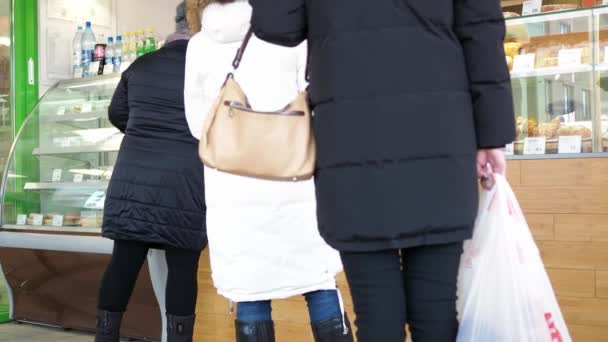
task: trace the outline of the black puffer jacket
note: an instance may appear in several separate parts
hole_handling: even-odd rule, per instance
[[[103,226],[103,236],[108,238],[132,240],[192,250],[202,250],[206,244],[205,212],[203,167],[197,152],[198,141],[192,137],[185,118],[183,94],[184,88],[185,59],[188,41],[179,40],[169,43],[158,51],[141,57],[124,73],[113,98],[109,111],[110,121],[125,134],[106,198]]]
[[[249,0],[254,8],[252,23],[256,35],[263,40],[293,47],[308,38],[311,51],[310,68],[311,83],[310,94],[315,113],[314,125],[318,146],[318,168],[316,178],[320,233],[334,247],[343,251],[373,250],[452,242],[470,237],[477,210],[476,154],[477,149],[501,147],[514,139],[514,122],[510,80],[502,46],[505,30],[499,0]]]

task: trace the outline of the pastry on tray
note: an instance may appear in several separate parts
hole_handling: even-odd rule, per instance
[[[542,13],[559,11],[570,10],[578,9],[580,5],[574,4],[554,4],[550,5],[544,5],[540,8]]]

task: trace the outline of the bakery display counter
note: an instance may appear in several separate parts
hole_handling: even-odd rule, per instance
[[[119,78],[115,76],[58,83],[45,95],[29,117],[18,135],[7,166],[2,186],[2,209],[1,223],[5,230],[41,231],[63,233],[100,233],[105,192],[123,135],[107,120],[107,109]]]
[[[511,15],[506,19],[507,31],[504,48],[511,75],[516,117],[517,139],[507,147],[507,153],[517,158],[527,158],[534,159],[557,156],[563,158],[603,157],[608,150],[608,19],[608,8],[604,6],[581,9],[561,8],[530,16]]]
[[[15,320],[69,328],[93,331],[95,327],[96,302],[99,284],[113,248],[113,241],[100,237],[106,192],[123,136],[108,120],[108,107],[121,75],[112,75],[59,82],[42,97],[17,133],[6,159],[0,192],[0,269],[10,285],[11,317]],[[162,252],[154,251],[148,263],[158,266],[146,268],[140,275],[130,309],[124,323],[123,335],[141,340],[152,341],[160,340],[163,323],[163,305],[159,306],[157,297],[164,298],[162,259]]]

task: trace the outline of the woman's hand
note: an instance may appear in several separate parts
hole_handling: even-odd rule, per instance
[[[477,170],[478,176],[481,180],[481,183],[484,189],[489,190],[493,187],[495,182],[493,176],[495,174],[506,175],[506,160],[503,148],[497,149],[483,149],[478,151],[477,158]]]

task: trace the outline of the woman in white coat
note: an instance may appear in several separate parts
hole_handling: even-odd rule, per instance
[[[274,330],[271,315],[271,300],[304,295],[307,301],[316,342],[352,341],[334,276],[343,269],[338,253],[326,244],[320,236],[317,227],[314,182],[276,182],[238,176],[205,168],[205,184],[207,211],[207,228],[213,281],[220,294],[237,303],[236,331],[237,341],[274,341]],[[216,0],[209,3],[202,12],[202,30],[191,39],[188,47],[185,86],[185,104],[187,120],[193,136],[200,139],[204,121],[228,74],[232,69],[231,64],[250,26],[251,8],[246,0]],[[250,104],[257,110],[275,110],[290,102],[306,87],[305,72],[307,61],[307,48],[305,43],[295,48],[286,48],[268,44],[252,36],[235,77],[249,98]]]

